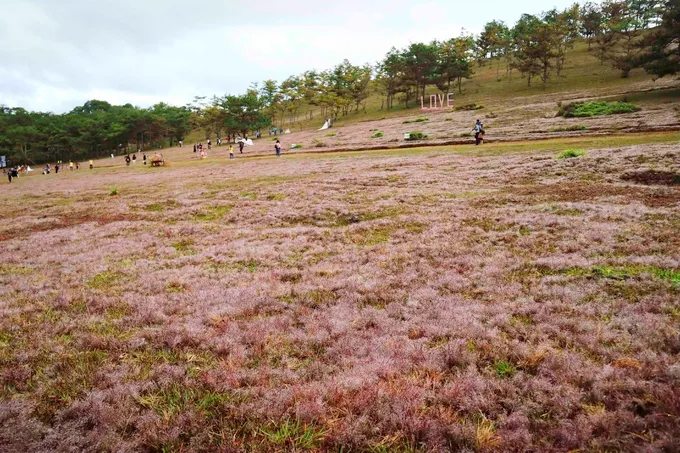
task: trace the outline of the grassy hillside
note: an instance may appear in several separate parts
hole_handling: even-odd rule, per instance
[[[643,69],[634,70],[628,79],[620,78],[620,71],[612,69],[608,64],[601,64],[595,52],[589,52],[587,43],[579,40],[573,49],[567,53],[566,65],[559,78],[554,71],[545,88],[539,80],[532,80],[532,85],[528,86],[526,78],[522,78],[518,71],[511,71],[510,78],[506,77],[505,64],[500,58],[486,60],[482,67],[475,67],[473,78],[462,83],[462,93],[457,93],[457,87],[451,87],[454,94],[454,106],[476,103],[485,106],[486,111],[493,110],[498,102],[514,97],[536,96],[567,92],[573,97],[581,91],[594,88],[603,89],[616,89],[629,84],[652,79]],[[398,104],[391,110],[381,109],[384,98],[378,87],[374,87],[373,92],[365,104],[365,110],[340,118],[335,122],[336,126],[352,124],[358,122],[392,118],[416,114],[420,109],[420,101],[410,103],[407,109],[403,102]],[[294,131],[319,128],[324,120],[318,107],[310,106],[303,106],[298,117],[303,119],[292,124],[285,120],[282,126]],[[198,130],[191,133],[186,140],[186,144],[205,140],[204,131]],[[442,94],[437,88],[433,86],[427,90],[427,94]],[[311,110],[311,121],[307,116]],[[426,105],[430,102],[425,98]]]

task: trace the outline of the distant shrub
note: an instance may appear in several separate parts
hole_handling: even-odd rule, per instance
[[[641,110],[640,108],[632,104],[625,102],[614,102],[610,103],[602,101],[595,101],[586,103],[580,102],[563,105],[558,104],[559,108],[557,115],[567,118],[574,117],[589,117],[603,115],[630,113]]]
[[[291,146],[291,149],[301,149],[302,147],[302,145],[300,144],[295,144]]]
[[[428,121],[429,119],[424,117],[420,117],[418,118],[404,121],[403,124],[418,123]]]
[[[572,125],[574,126],[562,127],[550,129],[550,132],[554,132],[573,131],[577,131],[588,130],[588,127],[583,125]]]
[[[582,150],[570,150],[572,149],[564,151],[564,152],[558,156],[558,159],[574,158],[577,157],[584,155],[586,153]]]
[[[498,114],[496,114],[492,112],[491,112],[487,114],[486,113],[486,118],[491,119],[498,118]]]
[[[337,135],[336,133],[328,133],[324,136],[329,137],[333,137]]]
[[[478,104],[472,103],[469,104],[466,104],[461,106],[455,107],[456,112],[457,111],[472,111],[481,109],[485,108],[483,106]]]
[[[313,146],[317,148],[327,147],[328,146],[325,142],[318,140],[314,140],[312,143]]]
[[[443,120],[445,121],[452,121],[453,119],[454,118],[448,117]]]
[[[416,131],[408,133],[408,138],[405,138],[405,140],[410,141],[426,139],[428,138],[428,136],[422,132],[418,131]]]
[[[459,134],[459,137],[471,137],[472,135],[472,133],[468,132],[464,133]]]
[[[380,131],[375,133],[370,137],[373,138],[379,138],[384,136],[383,132]]]
[[[118,193],[117,188],[114,188],[110,190],[109,195],[112,196],[116,196]]]

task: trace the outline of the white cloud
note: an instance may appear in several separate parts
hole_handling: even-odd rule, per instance
[[[525,0],[521,6],[498,0],[488,0],[481,11],[470,2],[437,0],[423,2],[400,0],[350,0],[328,3],[305,0],[242,2],[215,0],[58,0],[0,0],[0,99],[0,103],[38,110],[67,111],[93,97],[115,103],[131,103],[144,106],[163,101],[182,105],[192,100],[193,96],[242,92],[252,83],[271,78],[280,80],[308,69],[325,70],[347,58],[355,64],[375,63],[393,46],[402,47],[414,42],[457,37],[463,26],[470,31],[479,31],[485,22],[496,18],[513,23],[523,11],[537,13],[546,8],[539,0]],[[560,7],[568,6],[572,0],[553,0]]]

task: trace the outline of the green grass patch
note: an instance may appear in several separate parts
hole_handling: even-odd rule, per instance
[[[253,200],[256,200],[257,198],[257,193],[253,192],[241,192],[240,195],[241,197]]]
[[[114,188],[109,191],[109,196],[114,196],[118,195],[118,191],[117,188]]]
[[[292,451],[303,449],[311,449],[318,448],[323,441],[326,435],[326,431],[312,424],[304,424],[297,420],[286,420],[282,422],[272,422],[267,426],[260,429],[260,434],[265,438],[267,442],[273,446],[278,446],[281,450]]]
[[[300,144],[296,144],[292,146],[291,149],[301,149],[303,146]]]
[[[556,157],[559,159],[565,159],[579,157],[584,155],[586,151],[580,150],[568,149]]]
[[[325,137],[333,137],[337,135],[337,133],[329,133],[325,134]]]
[[[590,117],[604,115],[630,113],[642,110],[638,107],[628,102],[615,102],[593,101],[595,102],[582,103],[571,103],[564,105],[560,105],[557,115],[567,118],[574,117]]]
[[[443,120],[445,121],[452,121],[453,119],[454,118],[448,117]]]
[[[384,133],[380,131],[371,135],[371,138],[375,139],[376,138],[380,138],[384,136]]]
[[[245,394],[229,393],[222,393],[200,388],[193,388],[176,384],[151,391],[136,397],[137,403],[143,407],[152,410],[165,420],[168,421],[181,414],[193,410],[208,416],[214,416],[220,413],[226,404],[238,404],[244,402],[247,398]]]
[[[181,240],[173,243],[172,245],[175,250],[179,253],[192,253],[193,251],[192,247],[194,243],[194,241],[189,239],[183,239]]]
[[[517,370],[514,365],[510,362],[503,360],[498,360],[493,364],[494,371],[497,376],[501,378],[510,378],[515,375]]]
[[[223,206],[216,206],[204,209],[194,214],[194,220],[199,221],[212,221],[217,220],[226,215],[231,211],[232,207],[231,205],[227,205]]]
[[[106,270],[97,274],[90,280],[85,284],[91,288],[103,290],[109,289],[115,285],[118,280],[122,278],[122,274],[108,270]]]
[[[419,118],[403,121],[402,125],[403,124],[419,123],[422,122],[429,121],[429,119],[424,117],[417,117]]]
[[[276,194],[271,194],[267,195],[267,200],[272,201],[279,201],[284,200],[287,196],[286,194],[278,193]]]
[[[27,275],[32,273],[33,269],[26,267],[22,266],[8,265],[0,265],[0,276],[15,275]]]

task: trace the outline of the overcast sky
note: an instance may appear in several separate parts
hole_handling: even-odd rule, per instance
[[[183,106],[196,96],[243,92],[253,82],[268,79],[281,80],[309,69],[326,70],[346,58],[355,64],[378,61],[392,46],[403,47],[412,42],[445,39],[459,35],[462,28],[475,34],[491,19],[503,20],[512,25],[523,12],[536,14],[553,6],[564,9],[575,0],[497,0],[475,1],[447,0],[365,0],[313,1],[301,0],[244,2],[227,0],[0,0],[0,104],[61,113],[92,99],[105,100],[115,104],[129,103],[145,107],[160,101]]]

